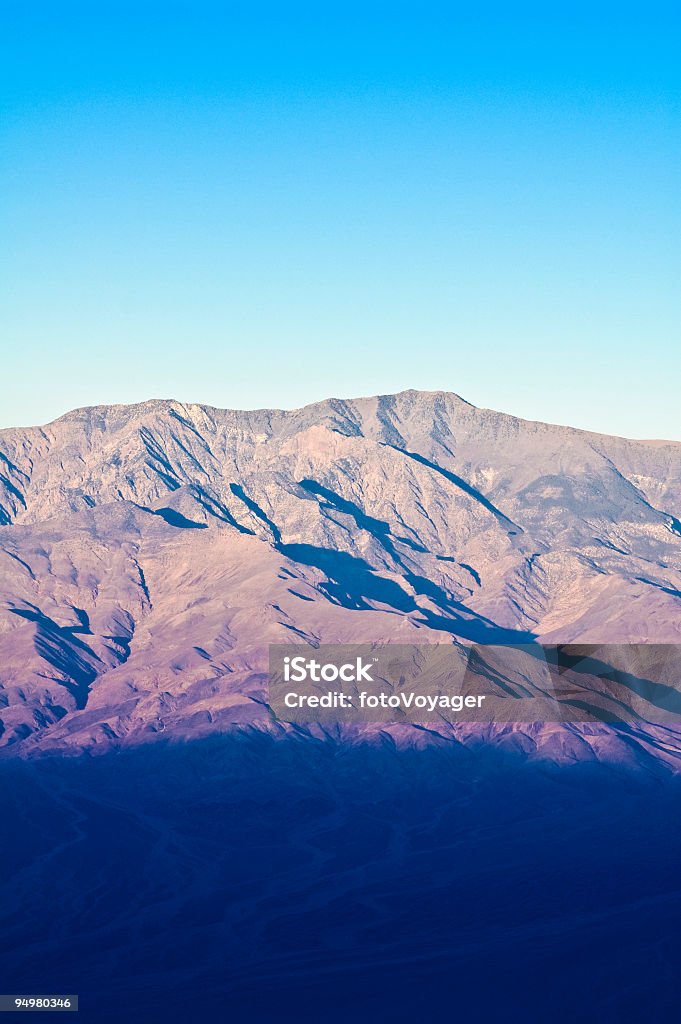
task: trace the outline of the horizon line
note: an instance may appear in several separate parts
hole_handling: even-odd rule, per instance
[[[481,412],[489,412],[510,420],[560,429],[601,437],[615,438],[640,444],[681,445],[681,439],[658,437],[642,438],[581,428],[568,423],[559,423],[525,417],[484,406],[477,406],[456,392],[439,389],[406,388],[398,391],[346,397],[332,396],[294,407],[266,406],[250,408],[219,406],[208,403],[182,400],[175,397],[154,397],[137,402],[100,403],[75,407],[50,420],[41,423],[0,427],[0,436],[10,432],[26,430],[40,430],[81,413],[100,410],[133,409],[156,405],[168,406],[174,404],[184,407],[196,406],[220,412],[245,414],[258,413],[278,413],[284,415],[291,415],[333,402],[353,403],[385,398],[397,398],[404,395],[443,396],[455,399],[472,409]]]

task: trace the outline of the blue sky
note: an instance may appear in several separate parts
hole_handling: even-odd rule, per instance
[[[234,407],[293,406],[320,399],[417,388],[454,390],[472,402],[532,418],[640,437],[680,437],[681,148],[679,15],[671,4],[392,4],[16,3],[2,4],[0,183],[0,295],[3,342],[1,426],[44,422],[75,406],[168,397]]]

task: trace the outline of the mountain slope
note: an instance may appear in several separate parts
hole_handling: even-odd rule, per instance
[[[681,443],[637,442],[532,422],[476,408],[453,394],[410,392],[351,401],[331,400],[298,410],[239,412],[169,401],[77,410],[42,428],[0,430],[0,688],[1,744],[29,749],[133,742],[158,733],[193,735],[235,723],[265,722],[266,647],[271,642],[308,641],[498,642],[681,642]]]

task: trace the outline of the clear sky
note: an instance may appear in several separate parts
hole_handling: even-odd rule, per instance
[[[230,407],[293,406],[331,396],[353,396],[415,388],[453,390],[474,403],[534,418],[634,436],[681,438],[681,113],[681,18],[677,4],[575,3],[271,3],[143,2],[27,3],[1,2],[0,287],[2,337],[0,426],[44,422],[76,406],[169,397]]]

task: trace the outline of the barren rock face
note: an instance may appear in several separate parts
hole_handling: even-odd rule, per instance
[[[161,734],[193,737],[235,723],[269,725],[266,697],[266,649],[271,642],[440,642],[681,643],[681,443],[632,441],[521,420],[474,407],[453,394],[412,392],[351,401],[331,400],[299,410],[238,412],[170,401],[77,410],[42,428],[0,431],[0,744],[20,752],[136,742]],[[616,730],[517,727],[529,747],[596,756],[620,743]],[[677,736],[670,732],[663,745],[645,729],[638,739],[669,761],[676,759]]]

